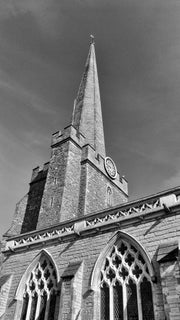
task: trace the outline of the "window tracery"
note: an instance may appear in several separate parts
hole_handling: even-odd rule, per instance
[[[124,240],[121,240],[114,244],[110,254],[106,257],[103,268],[101,270],[101,280],[100,284],[101,292],[101,320],[154,320],[154,316],[152,294],[152,285],[148,267],[142,255],[135,247]]]
[[[20,320],[54,320],[54,316],[56,304],[57,290],[57,276],[55,268],[51,261],[44,255],[42,255],[34,268],[31,272],[25,286],[23,297],[23,303]]]

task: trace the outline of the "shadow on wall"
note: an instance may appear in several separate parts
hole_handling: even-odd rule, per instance
[[[31,181],[28,195],[28,199],[25,213],[23,222],[22,223],[21,234],[24,233],[31,231],[36,230],[36,228],[38,220],[40,208],[43,194],[47,175],[47,171],[42,170],[40,171],[39,171],[35,178]]]

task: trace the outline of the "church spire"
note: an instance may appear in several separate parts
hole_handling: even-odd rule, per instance
[[[85,66],[84,74],[83,74],[78,92],[74,105],[73,117],[72,118],[72,123],[75,128],[85,136],[86,142],[93,146],[97,153],[98,153],[105,158],[105,149],[104,134],[102,116],[100,95],[97,69],[95,51],[95,47],[94,38],[95,37],[91,36],[91,40],[90,47],[87,59]]]

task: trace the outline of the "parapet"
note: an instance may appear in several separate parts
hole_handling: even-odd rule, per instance
[[[49,162],[46,162],[42,167],[38,166],[36,167],[32,170],[32,174],[30,183],[36,182],[37,180],[45,178],[47,174],[47,171],[49,167]]]
[[[86,139],[84,135],[82,134],[72,125],[72,124],[64,128],[64,130],[55,132],[52,136],[51,147],[53,148],[69,140],[70,140],[82,149],[82,156],[81,163],[88,161],[92,163],[98,169],[107,177],[107,174],[104,165],[104,158],[99,154],[97,154],[96,150],[89,144],[86,143]],[[127,197],[128,193],[128,184],[125,178],[118,173],[117,174],[116,178],[112,180],[112,183],[122,191],[124,192]]]
[[[78,146],[82,147],[85,143],[85,137],[72,125],[70,125],[66,127],[65,126],[64,130],[55,132],[56,133],[52,134],[51,147],[53,147],[62,143],[68,139],[70,139],[74,141]]]

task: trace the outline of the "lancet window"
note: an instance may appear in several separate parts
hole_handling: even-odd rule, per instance
[[[42,255],[39,261],[31,272],[25,286],[23,297],[23,302],[20,320],[54,320],[55,310],[56,306],[57,288],[57,276],[55,268],[51,261],[44,255]]]
[[[101,270],[101,281],[100,285],[101,291],[101,320],[154,320],[153,302],[152,293],[152,285],[148,267],[142,255],[135,247],[124,240],[119,240],[113,247],[110,253],[106,258],[102,269]]]
[[[107,204],[108,206],[112,206],[112,191],[110,187],[108,185],[107,190]]]

